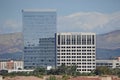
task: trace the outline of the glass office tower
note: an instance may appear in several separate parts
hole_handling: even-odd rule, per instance
[[[52,9],[39,10],[35,10],[25,9],[27,10],[22,10],[23,24],[23,28],[24,44],[24,68],[27,69],[34,69],[34,68],[42,66],[43,67],[51,66],[54,67],[56,62],[55,57],[55,41],[56,25],[56,10]]]

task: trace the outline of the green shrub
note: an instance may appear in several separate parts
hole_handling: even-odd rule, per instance
[[[58,79],[54,76],[50,76],[47,80],[56,80]]]

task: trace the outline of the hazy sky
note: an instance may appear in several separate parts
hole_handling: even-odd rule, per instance
[[[109,32],[115,30],[120,29],[120,0],[0,0],[0,34],[6,33],[17,32],[21,32],[22,30],[22,15],[21,10],[24,9],[50,9],[48,8],[56,9],[57,11],[57,26],[58,32],[95,32],[99,34]]]

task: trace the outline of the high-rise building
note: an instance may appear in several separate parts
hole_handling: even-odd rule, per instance
[[[82,72],[80,73],[85,72],[90,72],[96,68],[96,37],[95,33],[56,33],[56,52],[57,66],[61,66],[63,64],[67,66],[77,66],[77,71]]]
[[[24,44],[24,68],[29,69],[30,69],[42,66],[45,67],[50,66],[54,67],[56,62],[55,57],[55,41],[56,25],[56,10],[52,9],[41,9],[37,10],[25,9],[26,10],[22,10],[23,24],[23,28]]]

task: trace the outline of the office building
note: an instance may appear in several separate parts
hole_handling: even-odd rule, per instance
[[[71,66],[76,65],[77,67],[77,71],[82,72],[80,73],[85,72],[90,72],[96,68],[96,37],[95,33],[56,33],[56,52],[57,66],[61,66],[63,64],[67,66]]]
[[[24,65],[25,69],[33,69],[37,67],[45,67],[50,66],[55,67],[56,60],[55,59],[55,41],[56,25],[56,10],[52,9],[41,9],[37,10],[25,9],[26,10],[22,10],[23,18],[23,28],[24,44]]]

